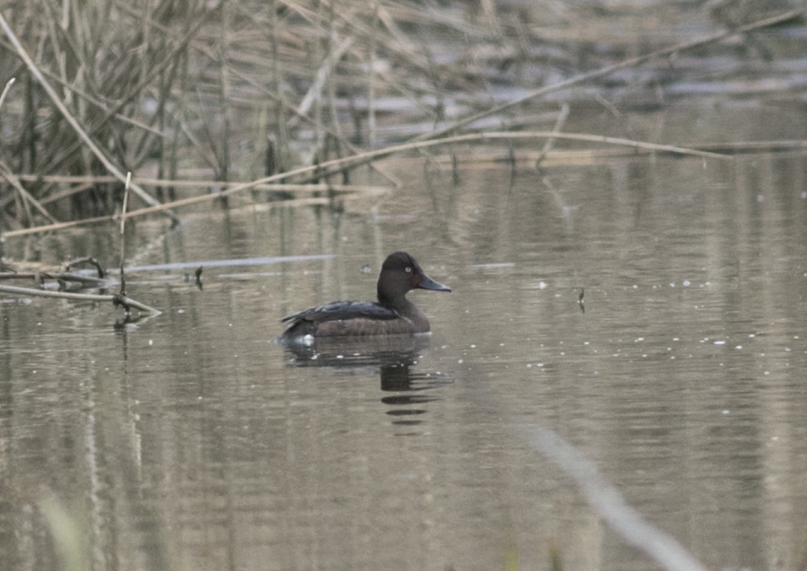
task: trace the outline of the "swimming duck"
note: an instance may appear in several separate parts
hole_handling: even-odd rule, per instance
[[[414,334],[430,332],[429,319],[412,303],[406,299],[406,293],[413,289],[422,289],[451,292],[450,288],[435,281],[425,274],[416,260],[406,252],[395,252],[387,257],[383,264],[377,285],[378,302],[339,301],[308,309],[283,318],[281,322],[289,322],[280,339],[285,341],[303,337],[331,337]]]

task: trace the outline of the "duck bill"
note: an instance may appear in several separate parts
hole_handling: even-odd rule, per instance
[[[424,273],[420,282],[417,287],[423,289],[438,291],[442,291],[451,292],[452,290],[447,286],[441,284],[435,281],[426,275]]]

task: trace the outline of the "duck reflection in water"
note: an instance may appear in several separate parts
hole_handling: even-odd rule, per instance
[[[386,395],[381,397],[381,402],[390,407],[385,413],[396,418],[393,423],[397,425],[415,425],[421,422],[416,417],[427,412],[423,405],[440,398],[430,390],[452,383],[442,373],[417,371],[417,366],[429,348],[430,336],[390,336],[317,338],[308,344],[284,344],[287,363],[295,367],[318,367],[340,369],[353,369],[357,376],[361,376],[360,369],[369,369],[380,376],[380,388]]]

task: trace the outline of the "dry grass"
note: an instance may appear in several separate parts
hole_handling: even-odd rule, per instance
[[[775,36],[736,35],[732,45],[720,47],[715,43],[743,24],[787,12],[785,3],[709,2],[699,9],[687,2],[661,3],[642,9],[626,4],[541,2],[529,4],[446,4],[393,2],[332,2],[164,0],[160,2],[13,0],[3,5],[8,31],[0,40],[0,83],[16,78],[0,109],[0,217],[5,233],[81,219],[107,219],[121,208],[124,171],[134,171],[132,211],[167,212],[163,204],[202,196],[215,181],[232,194],[232,181],[316,182],[325,175],[314,167],[335,159],[342,168],[325,172],[348,179],[350,168],[373,162],[349,158],[416,139],[423,140],[480,127],[482,118],[494,116],[497,131],[506,123],[514,131],[551,130],[558,104],[541,100],[544,95],[586,80],[607,100],[609,85],[634,87],[638,103],[657,95],[649,87],[676,80],[698,66],[693,64],[654,66],[646,64],[695,47],[690,40],[706,37],[704,44],[745,62],[794,57],[791,46]],[[644,64],[640,80],[612,74]],[[295,170],[306,179],[270,176]],[[551,159],[551,142],[539,158]],[[798,14],[789,12],[781,21],[792,21]],[[194,189],[187,182],[204,178]]]

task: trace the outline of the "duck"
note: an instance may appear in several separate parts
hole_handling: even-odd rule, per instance
[[[336,301],[308,309],[282,318],[281,322],[288,324],[279,341],[286,342],[298,339],[393,335],[410,335],[430,333],[430,324],[427,318],[406,296],[409,291],[416,289],[451,292],[450,288],[435,281],[426,274],[414,257],[405,252],[400,251],[391,254],[384,260],[377,284],[377,302],[357,301]]]

